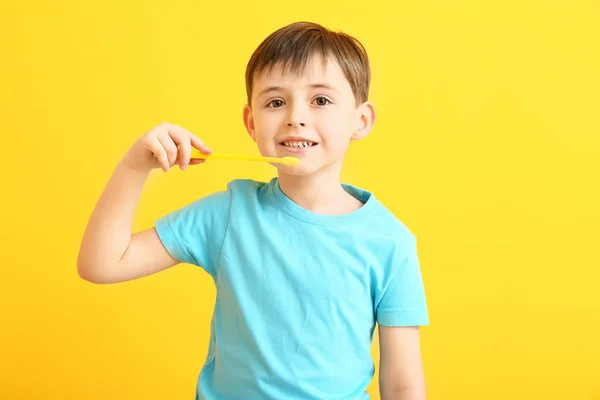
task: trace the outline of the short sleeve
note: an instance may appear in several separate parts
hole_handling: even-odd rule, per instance
[[[396,259],[396,268],[386,288],[376,309],[376,319],[378,323],[383,326],[424,326],[429,325],[429,320],[424,287],[416,245],[416,242],[413,241],[408,250]]]
[[[216,273],[221,251],[229,220],[231,201],[231,195],[229,190],[211,194],[164,216],[155,222],[155,228],[160,239],[167,250],[173,257],[181,262],[196,265],[201,267],[214,277]]]

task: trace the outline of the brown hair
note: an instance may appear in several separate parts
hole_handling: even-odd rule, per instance
[[[365,48],[357,39],[342,32],[334,32],[318,24],[309,22],[296,22],[279,29],[268,36],[253,53],[247,65],[245,77],[248,104],[250,105],[255,75],[267,72],[276,65],[282,64],[284,71],[289,71],[301,74],[308,61],[315,55],[319,55],[325,64],[331,58],[337,62],[349,83],[358,104],[367,101],[371,76],[368,57]]]

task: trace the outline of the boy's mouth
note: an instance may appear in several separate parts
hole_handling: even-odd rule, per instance
[[[282,145],[289,148],[305,148],[312,147],[318,145],[318,143],[309,141],[297,141],[293,140],[291,141],[286,141],[279,143]]]

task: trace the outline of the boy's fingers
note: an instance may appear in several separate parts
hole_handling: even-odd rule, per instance
[[[189,138],[192,146],[197,149],[201,151],[205,154],[209,154],[213,151],[206,145],[204,143],[199,137],[188,131],[184,130],[181,128],[187,135]]]
[[[174,139],[181,140],[190,136],[190,133],[186,130],[176,125],[170,124],[169,124],[167,128],[168,131],[170,136]]]
[[[186,169],[188,164],[191,157],[190,137],[188,132],[182,128],[175,125],[169,125],[168,128],[169,135],[178,147],[177,156],[179,161],[179,165],[182,170]]]
[[[177,147],[175,143],[169,135],[165,136],[161,135],[162,136],[158,136],[158,139],[165,151],[168,159],[169,167],[174,164],[177,157]]]
[[[179,148],[178,155],[180,167],[183,171],[186,169],[191,157],[191,148],[189,138],[185,137],[186,138],[182,138],[179,144]]]
[[[199,137],[187,130],[177,125],[169,124],[168,126],[168,130],[179,137],[185,137],[189,139],[191,146],[199,150],[205,154],[209,154],[213,152]]]
[[[204,144],[202,140],[197,137],[193,135],[190,137],[192,146],[199,150],[205,154],[210,154],[212,153],[212,149],[211,149],[206,145]]]
[[[169,163],[166,151],[156,136],[151,144],[152,148],[151,150],[153,154],[157,159],[163,171],[168,172],[170,164]]]

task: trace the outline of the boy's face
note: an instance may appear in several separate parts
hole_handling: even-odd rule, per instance
[[[369,133],[374,121],[374,107],[369,101],[357,106],[350,84],[336,62],[329,61],[324,68],[321,59],[316,57],[307,64],[302,76],[292,73],[283,74],[282,66],[275,66],[268,74],[255,75],[251,106],[244,107],[244,122],[249,134],[257,144],[260,152],[264,156],[278,157],[291,156],[299,158],[301,162],[296,166],[285,166],[277,165],[283,172],[296,175],[306,175],[333,168],[340,167],[349,144],[351,140],[361,139]]]

